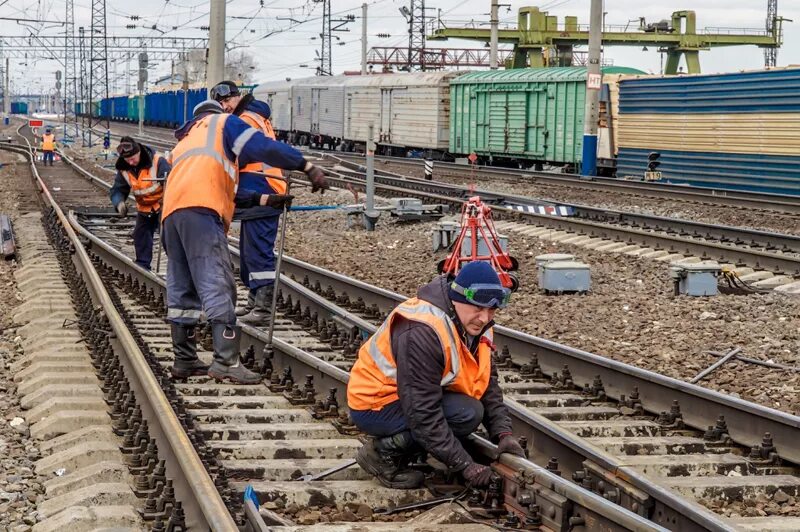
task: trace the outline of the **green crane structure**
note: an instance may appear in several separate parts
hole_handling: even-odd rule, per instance
[[[699,52],[715,47],[725,46],[753,45],[767,49],[777,49],[782,43],[782,17],[773,17],[771,28],[763,29],[746,29],[718,28],[697,30],[695,11],[677,11],[672,14],[671,20],[648,24],[642,18],[636,32],[624,27],[603,26],[602,40],[604,45],[619,45],[644,47],[652,46],[667,54],[664,74],[677,74],[681,55],[685,56],[688,73],[700,73]],[[571,66],[573,47],[588,44],[589,34],[589,25],[579,25],[576,16],[565,16],[563,25],[559,25],[557,17],[548,15],[537,7],[530,6],[519,9],[517,29],[499,29],[499,43],[514,44],[514,52],[510,67],[515,68],[554,66]],[[490,29],[462,28],[438,28],[427,40],[467,39],[486,42],[490,41]]]

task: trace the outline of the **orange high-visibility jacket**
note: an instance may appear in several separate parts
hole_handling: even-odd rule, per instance
[[[480,400],[488,387],[491,376],[491,345],[493,337],[492,329],[487,330],[483,335],[486,340],[479,342],[476,355],[472,354],[461,338],[454,322],[442,309],[424,300],[412,298],[398,306],[376,332],[360,349],[357,361],[351,370],[347,392],[348,406],[355,410],[379,410],[388,404],[398,400],[397,368],[391,347],[391,329],[393,321],[398,315],[407,319],[427,324],[437,333],[445,358],[441,386],[452,392],[461,393]]]
[[[281,179],[283,174],[280,169],[270,166],[265,163],[253,162],[240,169],[240,172],[257,173],[264,174],[271,189],[278,194],[285,194],[287,187],[286,182]],[[252,127],[260,131],[273,140],[277,139],[270,122],[257,113],[250,111],[245,111],[239,116],[242,120]],[[280,179],[269,178],[270,176],[276,177]]]
[[[137,211],[147,213],[159,210],[164,193],[164,189],[161,183],[157,181],[153,181],[157,176],[158,165],[161,157],[154,153],[151,167],[138,170],[138,176],[135,172],[129,171],[122,171],[121,174],[130,187],[137,204]]]
[[[238,183],[238,170],[235,162],[227,158],[223,143],[223,129],[229,114],[210,114],[198,120],[188,133],[180,140],[171,153],[172,168],[164,196],[162,216],[162,221],[177,210],[192,207],[202,207],[215,211],[222,218],[226,233],[230,225],[234,210],[234,199]]]
[[[42,151],[53,151],[55,148],[55,134],[50,134],[45,133],[42,137]]]

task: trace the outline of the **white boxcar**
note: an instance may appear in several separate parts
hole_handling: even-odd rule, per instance
[[[366,140],[369,123],[374,124],[374,140],[382,145],[447,150],[449,139],[448,129],[449,125],[450,92],[449,81],[463,72],[427,72],[422,73],[351,76],[345,83],[345,116],[344,139],[362,142]]]
[[[344,131],[344,84],[349,76],[331,76],[329,77],[318,77],[296,80],[292,82],[292,109],[293,129],[299,132],[325,136],[334,139],[342,139]]]
[[[271,122],[273,127],[276,132],[288,132],[292,130],[292,111],[291,104],[292,82],[288,81],[277,81],[260,84],[254,89],[253,94],[256,99],[263,101],[269,104],[271,108]]]

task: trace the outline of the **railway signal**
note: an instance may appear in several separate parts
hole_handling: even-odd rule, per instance
[[[648,155],[648,160],[647,171],[645,171],[644,179],[648,181],[657,180],[661,179],[662,175],[660,171],[657,170],[661,163],[658,159],[660,158],[661,154],[658,152],[650,152]]]

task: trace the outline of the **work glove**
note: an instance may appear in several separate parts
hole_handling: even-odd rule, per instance
[[[116,205],[116,209],[117,211],[120,216],[126,216],[128,212],[128,208],[126,202],[122,201]]]
[[[303,170],[303,171],[309,179],[312,185],[311,193],[313,193],[319,190],[323,193],[328,187],[323,170],[307,161]]]
[[[470,487],[485,487],[490,483],[493,472],[491,467],[473,462],[463,470],[462,475],[464,479]]]
[[[268,195],[262,195],[262,205],[268,206],[277,210],[289,209],[295,196],[284,194],[270,194]]]
[[[520,457],[525,458],[525,453],[523,449],[516,439],[509,433],[505,433],[500,435],[498,446],[499,453],[508,453]]]

